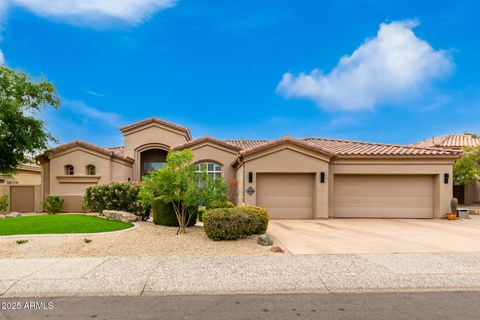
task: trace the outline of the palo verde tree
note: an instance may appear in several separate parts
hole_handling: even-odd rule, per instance
[[[152,205],[155,198],[161,197],[164,202],[172,204],[179,224],[179,233],[185,233],[189,220],[193,215],[191,210],[195,210],[200,205],[213,200],[226,200],[226,192],[227,186],[223,178],[216,178],[210,177],[204,173],[200,173],[196,172],[198,167],[192,165],[193,155],[189,149],[184,151],[175,151],[169,152],[165,165],[161,168],[151,172],[143,178],[143,184],[139,196],[142,202]]]
[[[0,66],[0,172],[7,174],[14,172],[17,167],[23,163],[28,161],[28,157],[33,155],[47,148],[48,142],[54,140],[52,136],[46,131],[44,122],[38,118],[38,114],[45,106],[52,106],[57,109],[60,105],[60,101],[55,88],[52,84],[43,79],[39,80],[34,79],[23,72],[16,72],[5,66]]]
[[[464,149],[462,153],[462,157],[455,162],[453,169],[454,185],[466,185],[474,181],[480,181],[480,145],[475,147],[469,147]]]

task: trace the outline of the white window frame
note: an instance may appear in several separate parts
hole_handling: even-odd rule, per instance
[[[196,169],[195,173],[205,173],[209,176],[213,176],[216,180],[217,177],[222,177],[223,175],[223,167],[222,165],[215,162],[210,161],[206,161],[204,162],[200,162],[195,164],[197,167],[197,171]],[[213,170],[209,170],[209,164],[213,165]],[[205,165],[205,170],[202,170],[202,165]]]

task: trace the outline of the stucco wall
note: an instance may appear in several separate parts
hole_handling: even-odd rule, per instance
[[[208,162],[215,162],[221,164],[222,168],[222,176],[228,181],[236,180],[236,174],[235,170],[232,166],[233,161],[237,158],[237,152],[228,150],[213,145],[207,144],[203,145],[197,146],[190,148],[190,149],[194,155],[193,163]]]
[[[36,171],[24,170],[20,169],[15,172],[12,176],[6,176],[0,175],[0,179],[7,181],[12,180],[18,182],[15,184],[22,185],[40,185],[41,183],[41,173],[40,171]]]
[[[328,218],[328,182],[320,183],[319,173],[323,171],[328,178],[329,170],[329,157],[307,150],[294,146],[281,146],[271,148],[264,152],[245,159],[244,168],[245,168],[244,177],[245,185],[243,188],[243,195],[246,204],[252,205],[256,205],[256,192],[250,196],[244,191],[251,186],[256,190],[256,175],[259,173],[312,173],[315,175],[314,180],[314,217],[319,218]],[[248,182],[248,173],[253,172],[253,183]]]
[[[332,159],[329,180],[331,185],[329,198],[330,206],[330,213],[333,213],[333,199],[334,179],[336,174],[403,174],[407,175],[412,174],[432,175],[434,179],[434,218],[440,218],[450,211],[450,203],[452,196],[452,170],[453,160],[444,160],[440,159],[422,160],[398,159],[391,160],[355,159]],[[444,174],[449,174],[449,180],[447,184],[444,183]]]
[[[131,165],[90,150],[79,147],[54,157],[50,161],[48,171],[48,164],[44,165],[45,174],[48,172],[49,187],[45,189],[45,195],[60,196],[65,200],[63,212],[73,212],[81,210],[81,200],[86,188],[93,185],[100,184],[105,184],[114,181],[127,181],[132,175],[132,170]],[[65,176],[64,165],[73,165],[76,173],[72,176]],[[94,165],[96,168],[96,176],[91,176],[86,175],[86,165]]]
[[[465,186],[465,200],[464,198],[465,205],[469,205],[480,202],[480,182],[476,181]]]
[[[150,125],[124,134],[125,155],[132,158],[135,158],[135,150],[140,147],[146,144],[154,143],[160,143],[164,145],[169,147],[173,147],[187,142],[185,134],[178,131],[172,130],[168,128],[155,125]]]

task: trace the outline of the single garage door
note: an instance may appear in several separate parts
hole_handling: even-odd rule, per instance
[[[263,207],[267,209],[271,219],[313,219],[313,204],[314,174],[277,174],[257,173],[256,191],[257,195],[257,206]]]
[[[334,180],[334,217],[357,218],[433,218],[433,176],[419,175],[335,175]]]

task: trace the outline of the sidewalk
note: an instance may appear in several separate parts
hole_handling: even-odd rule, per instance
[[[189,294],[256,293],[298,292],[321,292],[405,291],[418,290],[480,290],[480,252],[466,253],[367,254],[353,255],[317,255],[262,257],[154,257],[65,258],[51,259],[0,259],[0,297],[114,295],[164,295]]]

